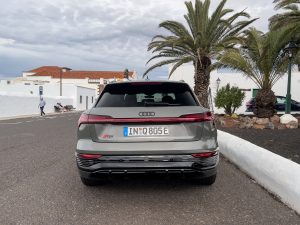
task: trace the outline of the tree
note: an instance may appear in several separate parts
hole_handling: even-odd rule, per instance
[[[274,115],[275,111],[275,103],[276,99],[273,91],[272,90],[273,85],[283,76],[287,69],[287,64],[288,58],[283,54],[282,50],[290,39],[288,33],[282,29],[270,31],[265,34],[253,28],[245,31],[244,45],[237,49],[228,51],[218,59],[219,61],[216,66],[219,67],[228,67],[243,73],[246,76],[255,82],[260,89],[257,94],[256,99],[256,106],[254,113],[259,117],[270,117]]]
[[[284,11],[281,13],[277,14],[273,16],[269,19],[270,23],[270,28],[272,29],[276,29],[281,28],[285,26],[289,26],[293,29],[299,34],[300,28],[300,11],[299,7],[300,3],[300,0],[275,0],[274,3],[277,3],[275,7],[276,10],[281,9]]]
[[[275,9],[279,9],[283,10],[283,12],[275,15],[270,18],[269,21],[270,22],[269,26],[271,30],[281,29],[284,27],[285,30],[292,33],[291,40],[292,41],[299,45],[300,45],[300,0],[275,0],[274,3],[276,3]],[[299,70],[300,72],[300,52],[299,50],[297,54],[293,63],[298,65]]]
[[[147,63],[153,60],[163,58],[163,60],[156,63],[148,68],[144,74],[144,76],[153,69],[164,65],[171,64],[173,65],[169,75],[170,77],[175,70],[183,64],[192,62],[194,66],[194,80],[195,82],[194,91],[203,106],[209,107],[208,100],[208,88],[210,80],[210,72],[212,60],[223,54],[225,50],[233,48],[240,40],[239,35],[241,31],[255,20],[241,20],[241,18],[247,18],[251,17],[247,13],[243,11],[236,13],[231,9],[224,8],[226,0],[221,1],[213,13],[209,16],[210,0],[201,1],[196,0],[194,5],[190,2],[185,2],[187,12],[184,16],[187,26],[177,21],[164,21],[158,25],[168,31],[171,35],[158,35],[154,37],[148,47],[148,51],[156,54]]]
[[[231,115],[236,112],[234,111],[241,106],[243,101],[245,97],[245,93],[242,91],[237,87],[230,87],[230,84],[228,84],[224,87],[223,87],[219,90],[217,92],[215,99],[215,104],[217,108],[223,108],[226,114]]]
[[[129,79],[129,70],[126,68],[124,71],[123,77],[125,78],[123,79]]]

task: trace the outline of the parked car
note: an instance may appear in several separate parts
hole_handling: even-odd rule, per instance
[[[106,179],[109,174],[120,173],[182,173],[201,184],[211,185],[215,182],[219,157],[217,138],[217,133],[212,114],[209,110],[201,106],[189,85],[183,82],[171,82],[136,81],[107,84],[93,107],[82,114],[78,122],[78,137],[76,153],[76,159],[79,172],[83,184],[90,186]]]
[[[278,111],[285,111],[286,97],[280,96],[276,96],[276,102],[275,109]],[[253,112],[253,111],[255,107],[255,98],[251,98],[246,104],[246,112]],[[300,111],[300,102],[294,101],[296,100],[291,100],[291,110],[294,111]]]

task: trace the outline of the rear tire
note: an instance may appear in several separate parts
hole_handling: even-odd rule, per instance
[[[216,175],[211,176],[206,178],[193,178],[192,181],[193,183],[203,185],[210,185],[214,184],[216,179]]]
[[[95,186],[99,184],[97,181],[85,178],[81,177],[80,176],[82,183],[86,186]]]

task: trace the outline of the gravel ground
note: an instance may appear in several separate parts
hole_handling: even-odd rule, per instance
[[[229,133],[239,137],[248,141],[252,143],[267,149],[275,153],[293,161],[300,164],[300,129],[271,130],[265,129],[261,130],[255,129],[249,129],[227,128],[218,128],[221,130]]]

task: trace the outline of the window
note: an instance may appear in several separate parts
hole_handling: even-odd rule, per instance
[[[285,104],[286,100],[286,98],[284,97],[277,97],[277,103],[281,104]]]
[[[101,95],[96,107],[127,107],[164,106],[194,106],[198,105],[198,104],[188,85],[184,83],[174,83],[154,82],[152,83],[148,82],[142,83],[136,82],[138,83],[118,83],[106,86]]]
[[[91,100],[92,104],[94,100],[94,97],[92,97]]]
[[[82,104],[82,96],[80,96],[80,104]]]

